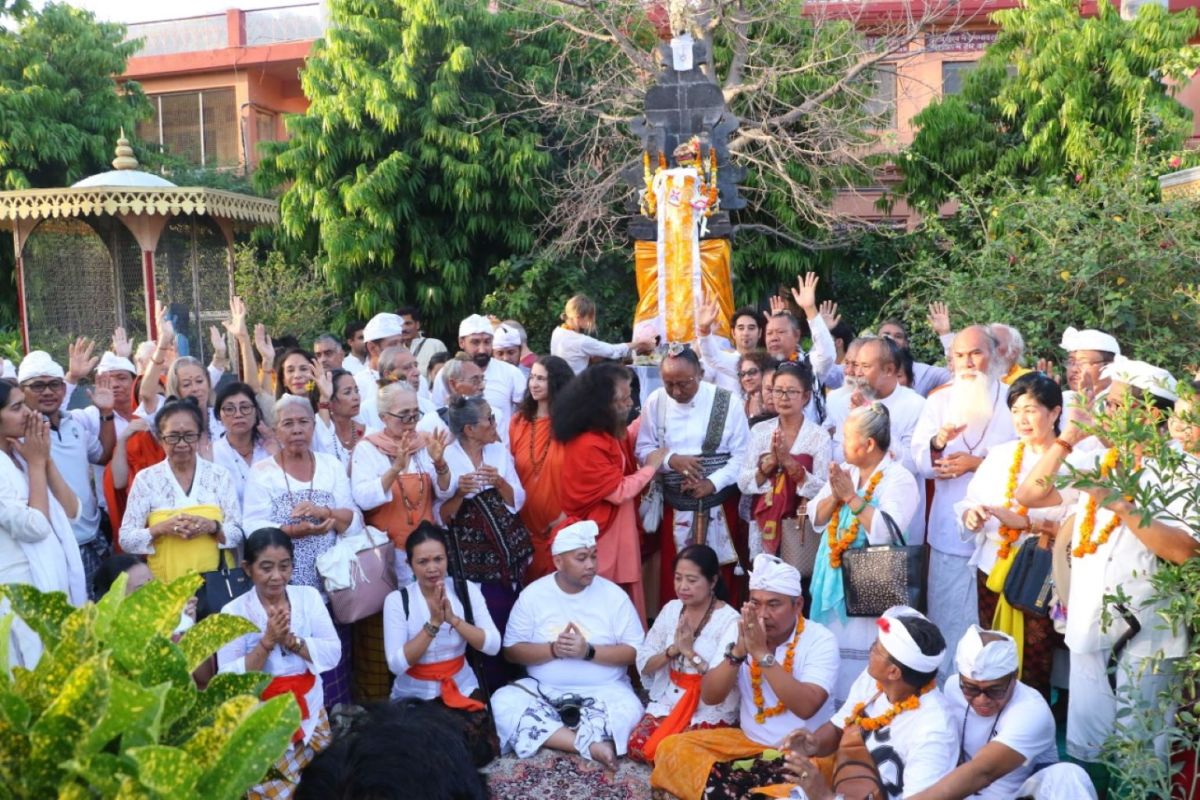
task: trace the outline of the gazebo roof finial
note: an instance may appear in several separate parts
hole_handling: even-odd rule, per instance
[[[111,163],[115,170],[135,170],[139,169],[140,165],[128,140],[122,127],[115,151],[116,157]]]

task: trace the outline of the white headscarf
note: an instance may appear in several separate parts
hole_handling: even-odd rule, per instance
[[[109,351],[105,351],[102,355],[96,370],[97,375],[102,375],[107,373],[124,371],[136,375],[137,370],[132,362],[128,359],[117,355]]]
[[[592,520],[581,520],[565,527],[559,531],[553,540],[551,547],[551,555],[557,555],[583,548],[589,548],[595,546],[599,530],[597,523]]]
[[[1173,402],[1177,400],[1176,381],[1169,371],[1141,361],[1119,357],[1105,367],[1102,373],[1103,377],[1150,393]]]
[[[65,375],[63,368],[45,351],[35,350],[28,353],[22,360],[18,368],[17,381],[22,384],[32,379],[42,377],[54,379],[63,379]]]
[[[777,557],[766,554],[759,554],[754,559],[749,579],[749,588],[753,590],[768,591],[792,597],[800,597],[802,593],[800,573],[793,567]]]
[[[1117,356],[1121,354],[1120,346],[1116,339],[1108,333],[1094,329],[1078,330],[1072,327],[1068,327],[1063,334],[1060,346],[1068,353],[1083,350],[1091,350],[1111,353]]]
[[[974,681],[991,681],[1006,677],[1016,672],[1019,666],[1016,643],[1011,636],[999,631],[988,631],[1001,639],[984,644],[982,637],[983,630],[977,625],[972,625],[960,641],[956,650],[956,665],[961,676]]]
[[[917,672],[925,673],[937,671],[942,663],[945,653],[944,649],[936,654],[930,655],[925,654],[913,639],[905,626],[899,620],[906,617],[915,617],[929,621],[921,614],[908,606],[894,606],[886,611],[877,621],[879,632],[878,638],[880,643],[891,656],[905,666]]]

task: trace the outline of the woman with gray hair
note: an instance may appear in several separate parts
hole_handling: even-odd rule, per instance
[[[281,528],[294,542],[292,584],[315,587],[324,597],[324,588],[316,569],[316,560],[334,545],[338,535],[355,532],[362,527],[362,516],[354,503],[346,470],[335,456],[312,451],[316,419],[308,397],[284,393],[275,403],[275,433],[280,449],[273,457],[260,461],[252,467],[244,498],[243,529],[252,531],[273,527]],[[348,626],[337,626],[343,638],[343,664],[322,676],[327,707],[350,700]]]
[[[530,536],[518,514],[525,501],[525,495],[511,453],[500,441],[494,411],[482,397],[459,397],[448,406],[449,427],[456,440],[444,452],[456,486],[454,493],[439,506],[440,521],[448,527],[449,575],[480,583],[492,619],[500,629],[504,628],[521,586],[521,580],[533,552]],[[506,665],[500,657],[486,657],[485,666],[489,686],[498,687],[506,682]]]
[[[847,617],[841,570],[842,555],[849,549],[894,543],[887,517],[902,532],[906,531],[918,507],[919,496],[916,478],[888,452],[891,444],[890,417],[887,407],[877,401],[852,410],[843,426],[846,466],[830,465],[828,481],[810,504],[813,527],[821,536],[811,583],[812,604],[809,616],[829,628],[838,639],[842,661],[833,701],[839,705],[845,701],[851,686],[866,668],[870,648],[877,634],[875,620],[869,617]]]

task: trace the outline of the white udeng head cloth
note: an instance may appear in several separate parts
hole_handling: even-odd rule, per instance
[[[983,630],[977,625],[972,625],[960,641],[956,650],[956,665],[961,676],[974,681],[989,681],[1001,679],[1015,673],[1019,667],[1017,648],[1014,639],[1007,634],[997,631],[988,632],[1002,638],[985,644],[982,638]]]
[[[759,553],[754,559],[749,579],[749,590],[767,591],[799,598],[802,594],[800,574],[793,566],[774,556]]]
[[[937,671],[942,663],[945,653],[944,649],[935,655],[925,655],[909,633],[907,629],[899,620],[904,617],[915,617],[928,620],[916,610],[906,606],[894,606],[886,611],[877,621],[879,642],[890,655],[905,666],[917,672],[926,673]]]
[[[128,359],[117,355],[109,351],[105,351],[102,356],[96,369],[97,375],[124,371],[137,375],[137,370],[133,363]]]
[[[1119,357],[1103,369],[1102,376],[1110,380],[1125,384],[1173,402],[1177,400],[1176,381],[1169,371],[1141,361]]]
[[[521,346],[521,340],[520,335],[515,329],[502,325],[494,331],[493,346],[496,349],[505,349]]]
[[[1117,356],[1121,354],[1120,346],[1116,339],[1108,333],[1094,329],[1078,330],[1072,327],[1068,327],[1063,334],[1060,346],[1067,352],[1072,352],[1084,350],[1091,350],[1111,353]]]
[[[591,520],[581,520],[565,527],[559,531],[552,542],[551,555],[558,555],[578,549],[594,547],[599,531],[597,523]]]
[[[479,314],[472,314],[461,321],[459,326],[458,337],[463,338],[474,335],[485,334],[490,336],[494,334],[492,325],[488,318]]]
[[[17,378],[19,383],[24,383],[35,378],[41,377],[55,379],[63,379],[65,375],[63,368],[45,351],[35,350],[27,354],[19,364]]]

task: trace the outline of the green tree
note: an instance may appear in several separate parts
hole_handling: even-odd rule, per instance
[[[504,15],[493,15],[477,0],[417,0],[400,4],[383,0],[334,0],[330,6],[331,27],[314,48],[301,79],[311,105],[305,114],[288,118],[289,141],[268,146],[257,177],[262,187],[290,183],[281,200],[282,227],[290,240],[306,242],[316,252],[322,273],[339,294],[352,296],[353,310],[363,316],[403,303],[416,303],[433,315],[455,316],[474,309],[484,294],[487,270],[507,255],[528,251],[534,243],[533,227],[538,217],[538,199],[530,189],[532,178],[549,164],[533,128],[512,115],[512,98],[496,89],[483,59],[503,52],[509,69],[543,57],[534,46],[513,40]]]
[[[235,255],[234,290],[245,301],[251,320],[264,324],[268,332],[277,336],[286,334],[294,336],[306,347],[310,347],[317,334],[333,330],[343,310],[343,304],[320,275],[311,259],[302,255],[292,259],[279,250],[245,244],[238,247]]]
[[[1131,22],[1121,19],[1116,3],[1097,2],[1094,16],[1083,17],[1080,0],[1030,0],[1016,8],[996,12],[992,18],[1001,26],[996,39],[964,83],[963,93],[933,102],[913,119],[920,130],[901,160],[905,176],[897,191],[915,205],[932,211],[963,185],[1008,178],[1040,180],[1055,177],[1093,175],[1104,165],[1140,162],[1161,169],[1190,133],[1191,113],[1171,96],[1171,81],[1186,82],[1200,65],[1200,52],[1188,44],[1198,27],[1194,8],[1171,14],[1157,4],[1144,4]]]
[[[1099,328],[1115,335],[1126,354],[1182,372],[1195,366],[1194,334],[1200,321],[1200,305],[1195,301],[1196,265],[1200,258],[1200,219],[1193,201],[1164,202],[1136,189],[1147,181],[1144,174],[1125,169],[1106,172],[1077,186],[1072,179],[1051,180],[1045,187],[1009,183],[986,202],[966,194],[959,214],[947,220],[930,219],[898,268],[901,282],[884,312],[903,315],[915,330],[924,329],[925,308],[930,301],[943,300],[949,304],[955,326],[1000,321],[1015,325],[1027,340],[1027,362],[1039,357],[1062,358],[1058,344],[1064,327]]]

